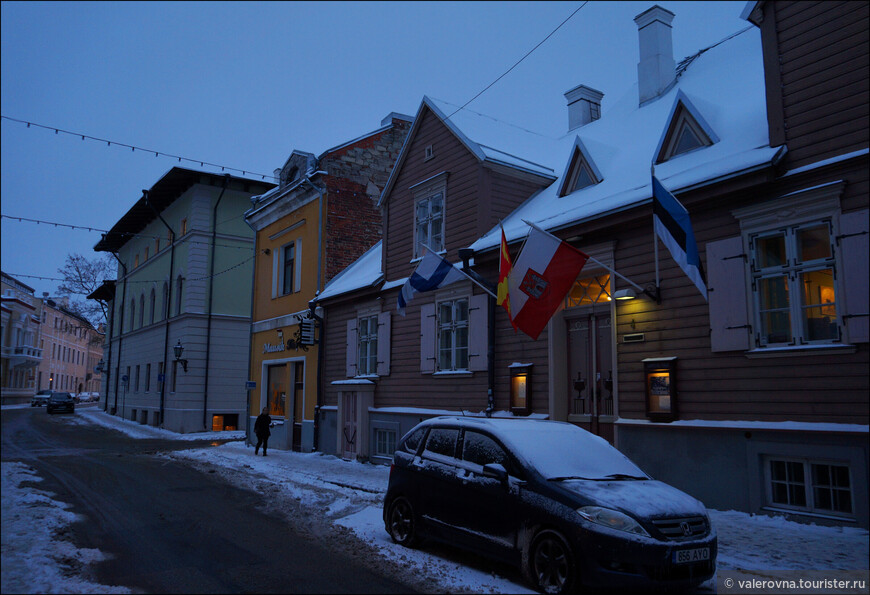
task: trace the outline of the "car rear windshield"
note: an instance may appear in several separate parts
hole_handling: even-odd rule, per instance
[[[505,442],[510,443],[515,453],[548,479],[562,478],[607,479],[617,476],[647,477],[647,475],[624,455],[601,438],[568,424],[553,424],[543,422],[539,424],[530,424],[507,429],[503,435]]]

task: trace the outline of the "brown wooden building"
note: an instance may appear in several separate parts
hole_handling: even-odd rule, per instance
[[[568,91],[569,133],[557,140],[534,137],[425,97],[382,199],[384,241],[327,286],[320,299],[326,319],[321,450],[388,461],[397,438],[419,420],[441,412],[504,415],[532,415],[573,422],[608,438],[652,475],[701,498],[710,508],[779,512],[816,520],[868,525],[868,157],[868,2],[760,2],[747,5],[748,27],[678,63],[669,55],[672,13],[656,6],[636,17],[641,45],[637,87],[602,111],[603,93],[582,85]],[[560,309],[536,342],[514,333],[504,312],[471,281],[416,295],[402,317],[396,313],[396,296],[420,257],[419,246],[428,245],[456,264],[464,257],[481,277],[495,283],[501,221],[515,259],[529,225],[534,222],[592,256]],[[664,249],[655,260],[649,165],[689,212],[707,282],[708,301]]]

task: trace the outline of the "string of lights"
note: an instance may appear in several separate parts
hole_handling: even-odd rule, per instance
[[[18,123],[25,124],[27,128],[34,127],[53,131],[57,134],[62,133],[67,135],[81,137],[82,141],[87,140],[103,143],[106,143],[107,147],[111,147],[113,144],[117,147],[129,148],[133,153],[137,150],[144,153],[152,153],[157,157],[166,157],[175,159],[179,162],[197,163],[202,167],[208,166],[218,168],[222,171],[232,171],[239,172],[244,176],[251,175],[260,177],[264,180],[268,178],[274,180],[278,179],[273,175],[260,173],[229,166],[212,163],[204,160],[197,159],[180,156],[152,149],[149,149],[126,143],[101,138],[77,132],[70,131],[55,127],[10,117],[0,114],[0,118]]]
[[[217,277],[245,265],[249,262],[254,259],[255,255],[252,256],[228,268],[210,275],[193,278],[185,278],[185,281],[202,281]],[[64,278],[39,276],[14,273],[5,273],[14,278],[24,278],[51,281],[57,281],[62,282],[68,280]],[[158,280],[127,280],[126,283],[133,284],[154,284],[166,282],[166,279]]]
[[[110,233],[106,230],[92,227],[55,222],[1,214],[0,218],[21,222],[50,225],[56,227],[62,227],[89,232]],[[162,240],[166,237],[162,235],[138,234],[123,233],[123,237],[127,239],[143,238],[150,240]],[[181,243],[211,245],[211,242],[196,241],[189,238],[184,238],[177,240]],[[249,246],[238,246],[216,243],[215,246],[227,248],[232,248],[246,250],[252,250],[253,248]],[[219,225],[234,220],[230,219],[219,224]]]
[[[447,117],[448,121],[455,114],[463,109],[493,86],[500,80],[508,74],[551,37],[589,2],[585,1],[560,24],[552,31],[540,42],[530,50],[512,66],[506,71],[473,97]]]

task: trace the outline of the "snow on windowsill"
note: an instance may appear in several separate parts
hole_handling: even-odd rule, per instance
[[[758,348],[744,352],[745,357],[752,359],[770,357],[776,357],[818,355],[820,351],[833,354],[846,353],[853,353],[857,351],[857,346],[849,344],[815,344],[809,345],[770,347]]]

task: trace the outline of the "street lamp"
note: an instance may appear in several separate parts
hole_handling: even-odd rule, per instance
[[[181,343],[179,338],[177,344],[173,347],[175,358],[175,362],[181,364],[183,368],[184,372],[187,372],[187,367],[188,361],[181,358],[184,348]]]

